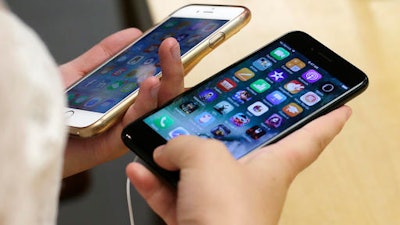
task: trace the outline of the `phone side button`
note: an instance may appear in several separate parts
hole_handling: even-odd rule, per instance
[[[218,33],[214,35],[214,36],[210,38],[209,43],[209,47],[214,49],[215,48],[217,47],[224,41],[225,37],[225,33],[221,32]]]
[[[74,111],[73,110],[69,110],[65,112],[65,118],[67,119],[73,116],[74,115]]]

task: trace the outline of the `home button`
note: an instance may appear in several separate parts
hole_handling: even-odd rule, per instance
[[[73,110],[69,110],[65,112],[65,118],[67,119],[73,116],[74,115],[74,111]]]

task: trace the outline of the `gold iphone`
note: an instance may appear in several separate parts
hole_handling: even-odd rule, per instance
[[[161,22],[106,62],[67,89],[68,105],[65,110],[67,121],[71,135],[82,137],[91,137],[108,129],[117,121],[134,101],[141,82],[151,76],[161,77],[161,71],[157,54],[160,43],[167,37],[174,37],[180,43],[182,61],[186,72],[190,69],[217,46],[237,32],[249,22],[251,16],[250,11],[242,6],[210,5],[195,5],[185,6],[177,10]]]

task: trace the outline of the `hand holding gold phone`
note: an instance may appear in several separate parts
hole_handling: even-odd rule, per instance
[[[250,19],[250,12],[247,8],[240,6],[202,5],[188,5],[177,10],[159,24],[148,31],[139,39],[134,42],[113,57],[67,89],[68,103],[66,110],[67,124],[70,128],[70,135],[82,137],[90,137],[100,133],[112,126],[135,100],[141,82],[151,76],[161,77],[161,71],[157,54],[160,43],[168,37],[173,37],[179,42],[181,49],[181,56],[185,71],[189,70],[205,56],[224,41],[240,30]]]

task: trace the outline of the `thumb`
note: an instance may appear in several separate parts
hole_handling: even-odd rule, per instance
[[[157,148],[154,152],[154,159],[157,164],[165,169],[170,170],[180,170],[188,168],[194,168],[205,167],[203,162],[207,162],[207,168],[210,168],[210,164],[225,162],[226,158],[230,161],[234,161],[234,159],[230,154],[223,143],[219,141],[215,140],[208,139],[204,139],[194,136],[188,136],[184,135],[175,138],[171,140],[165,145]]]

